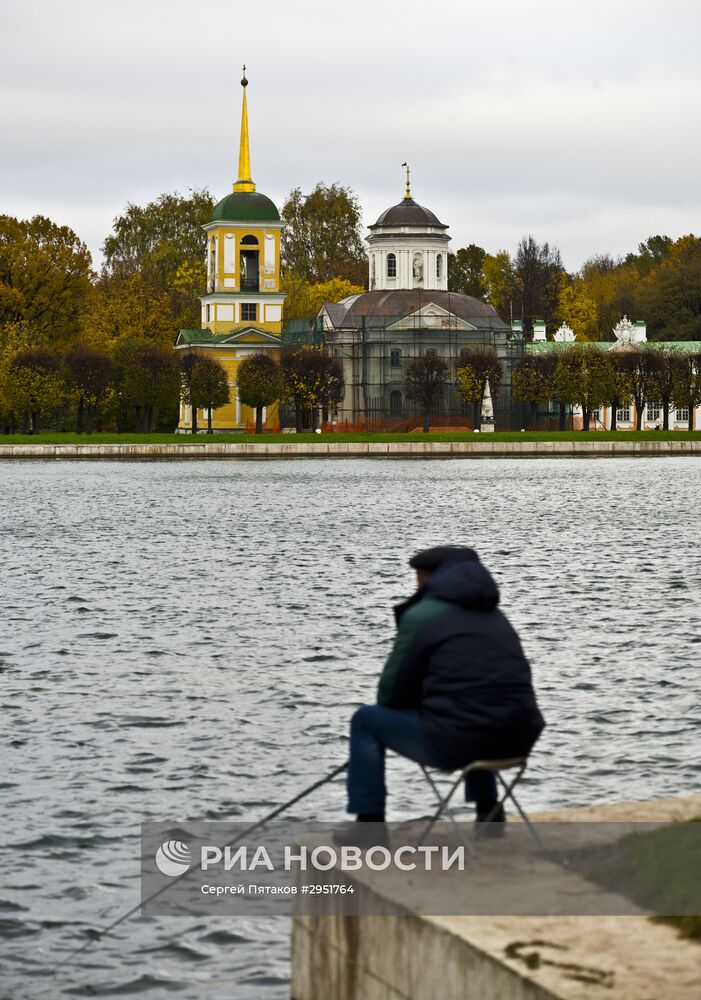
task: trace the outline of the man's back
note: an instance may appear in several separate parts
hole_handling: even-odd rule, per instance
[[[498,607],[498,589],[487,569],[476,558],[441,567],[411,600],[398,609],[399,628],[389,678],[384,672],[379,701],[393,707],[419,707],[426,736],[458,765],[480,756],[509,756],[527,754],[544,727],[532,687],[530,668],[516,633]]]

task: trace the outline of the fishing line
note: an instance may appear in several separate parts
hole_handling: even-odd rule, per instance
[[[55,967],[53,975],[55,977],[59,970],[68,965],[72,964],[74,960],[139,911],[144,906],[156,899],[181,881],[186,879],[196,870],[191,868],[181,875],[177,876],[120,916],[102,930],[91,929],[91,938],[75,949]],[[257,821],[224,846],[232,847],[317,789],[330,781],[348,767],[347,760],[324,777],[318,780],[284,804],[278,807],[266,816]]]

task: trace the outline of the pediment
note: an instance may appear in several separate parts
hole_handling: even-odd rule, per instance
[[[222,345],[227,344],[255,343],[272,344],[279,345],[281,341],[279,337],[262,330],[253,327],[250,327],[235,331],[225,335],[220,343]]]
[[[441,329],[455,329],[469,331],[477,330],[475,326],[433,302],[429,303],[404,317],[387,327],[391,331],[420,328]]]

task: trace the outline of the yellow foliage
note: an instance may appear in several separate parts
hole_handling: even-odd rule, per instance
[[[587,286],[583,279],[578,277],[570,282],[564,277],[562,281],[559,296],[558,318],[560,323],[566,323],[573,331],[578,341],[596,340],[598,335],[598,311],[596,303],[589,293]]]
[[[345,279],[337,277],[321,283],[311,284],[298,274],[291,272],[286,275],[282,284],[282,289],[287,295],[285,306],[285,320],[291,320],[316,317],[325,302],[337,302],[351,295],[360,294],[366,292],[362,286],[356,285]]]

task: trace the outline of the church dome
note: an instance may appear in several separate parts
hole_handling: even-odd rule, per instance
[[[217,204],[213,210],[211,221],[250,222],[280,222],[280,216],[277,208],[270,198],[260,193],[253,191],[235,191],[224,198]]]
[[[428,226],[447,230],[448,226],[440,222],[433,212],[417,203],[412,197],[405,197],[397,204],[385,210],[374,225],[368,227],[373,230],[383,227],[398,227],[409,226],[413,227]]]

